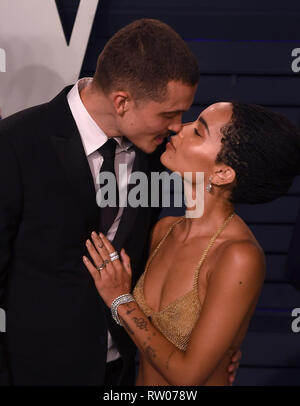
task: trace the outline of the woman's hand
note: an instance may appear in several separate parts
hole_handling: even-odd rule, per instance
[[[130,262],[130,257],[125,252],[123,247],[120,253],[121,257],[122,258],[111,261],[109,254],[115,252],[114,248],[106,237],[100,232],[100,236],[94,231],[91,235],[93,243],[89,240],[86,241],[86,246],[93,260],[93,264],[87,257],[83,256],[84,263],[94,280],[97,290],[108,307],[110,307],[114,299],[123,294],[130,293],[131,287],[131,280],[132,274]],[[105,267],[99,271],[97,268],[104,264],[106,263]]]

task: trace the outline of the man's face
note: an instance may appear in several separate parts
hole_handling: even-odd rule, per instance
[[[152,153],[163,140],[172,132],[179,132],[182,127],[182,113],[190,108],[193,101],[197,86],[190,86],[177,81],[170,81],[167,86],[167,94],[162,102],[152,101],[151,100],[136,102],[132,99],[128,104],[128,109],[122,118],[119,119],[119,128],[120,132],[139,148],[146,153]]]

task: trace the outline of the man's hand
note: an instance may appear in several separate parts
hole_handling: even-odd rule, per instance
[[[231,359],[231,363],[228,368],[228,372],[229,374],[228,378],[229,380],[229,384],[232,386],[234,382],[236,374],[237,371],[240,364],[239,362],[242,356],[242,352],[239,350],[233,354],[233,355]]]

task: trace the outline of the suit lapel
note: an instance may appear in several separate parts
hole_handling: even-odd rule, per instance
[[[86,155],[84,150],[78,130],[68,105],[67,98],[67,94],[72,87],[67,87],[54,99],[49,103],[55,112],[52,117],[56,117],[55,123],[51,122],[52,128],[50,135],[53,146],[56,153],[61,164],[73,194],[74,198],[74,202],[80,206],[88,223],[88,228],[94,228],[96,224],[99,224],[99,208],[96,202],[96,193],[93,179]]]

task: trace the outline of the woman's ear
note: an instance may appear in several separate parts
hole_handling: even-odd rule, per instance
[[[212,177],[212,184],[217,186],[228,185],[234,182],[236,178],[236,173],[233,168],[230,167],[226,165],[221,165],[223,166],[218,166],[218,168],[216,168]]]

